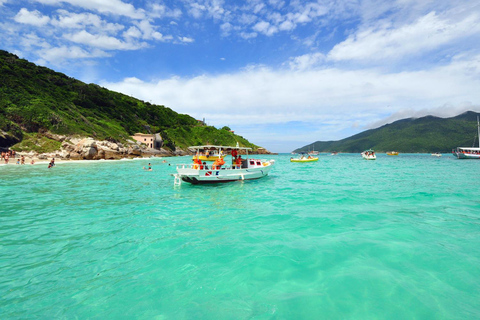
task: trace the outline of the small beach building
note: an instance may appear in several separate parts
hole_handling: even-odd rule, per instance
[[[137,141],[146,145],[150,148],[156,149],[160,150],[163,145],[163,140],[160,134],[150,134],[136,133],[132,138]]]

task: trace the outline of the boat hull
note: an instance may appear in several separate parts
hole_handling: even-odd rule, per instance
[[[258,179],[267,176],[275,162],[272,160],[268,162],[262,162],[260,165],[248,168],[227,167],[219,169],[205,168],[196,168],[196,166],[186,165],[177,167],[177,174],[175,175],[176,179],[180,179],[181,181],[193,184],[209,184],[229,182]]]
[[[315,162],[319,160],[319,158],[317,157],[310,159],[290,159],[290,162]]]
[[[480,154],[468,154],[460,152],[456,152],[452,155],[459,159],[480,159]]]

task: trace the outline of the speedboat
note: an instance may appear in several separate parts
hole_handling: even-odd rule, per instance
[[[432,152],[431,156],[440,157],[442,156],[442,154],[437,152],[433,153]]]
[[[194,184],[207,184],[225,182],[239,181],[257,179],[267,176],[275,163],[275,160],[263,160],[250,158],[247,152],[253,149],[247,147],[215,146],[209,145],[210,151],[213,147],[218,155],[223,154],[224,157],[220,157],[213,163],[202,162],[199,158],[194,159],[194,163],[188,164],[180,164],[176,166],[177,173],[172,175],[175,177],[174,184],[179,185],[183,182]],[[206,146],[193,146],[188,149],[199,151],[205,149]],[[226,164],[225,159],[230,160],[226,155],[231,155],[231,164]],[[246,157],[242,159],[242,153]]]
[[[477,147],[456,147],[458,148],[452,150],[452,155],[459,159],[480,159],[480,125],[479,118],[477,115],[477,126],[479,141],[479,146]]]
[[[374,151],[375,150],[368,149],[370,150],[366,150],[363,152],[361,154],[363,158],[363,159],[368,160],[376,160],[376,155]]]
[[[317,157],[313,157],[310,155],[306,156],[305,154],[302,154],[300,157],[296,158],[291,157],[290,160],[290,162],[314,162],[318,161],[319,158]]]
[[[391,151],[386,153],[388,154],[386,155],[393,156],[398,156],[399,152],[395,151]]]

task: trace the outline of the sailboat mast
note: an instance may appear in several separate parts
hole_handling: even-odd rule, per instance
[[[477,116],[477,127],[478,133],[479,147],[480,149],[480,127],[479,116]]]

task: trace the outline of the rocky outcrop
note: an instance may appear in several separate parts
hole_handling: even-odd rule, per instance
[[[131,158],[149,156],[172,156],[177,154],[164,149],[157,150],[151,148],[147,148],[143,145],[133,141],[129,141],[127,145],[108,141],[97,141],[91,138],[85,138],[81,139],[71,138],[70,139],[56,135],[55,140],[62,139],[62,150],[55,153],[55,156],[66,159],[77,160],[88,160],[111,159]]]
[[[260,148],[262,147],[259,148],[252,153],[257,154],[276,154],[274,153],[273,153],[264,148]]]

